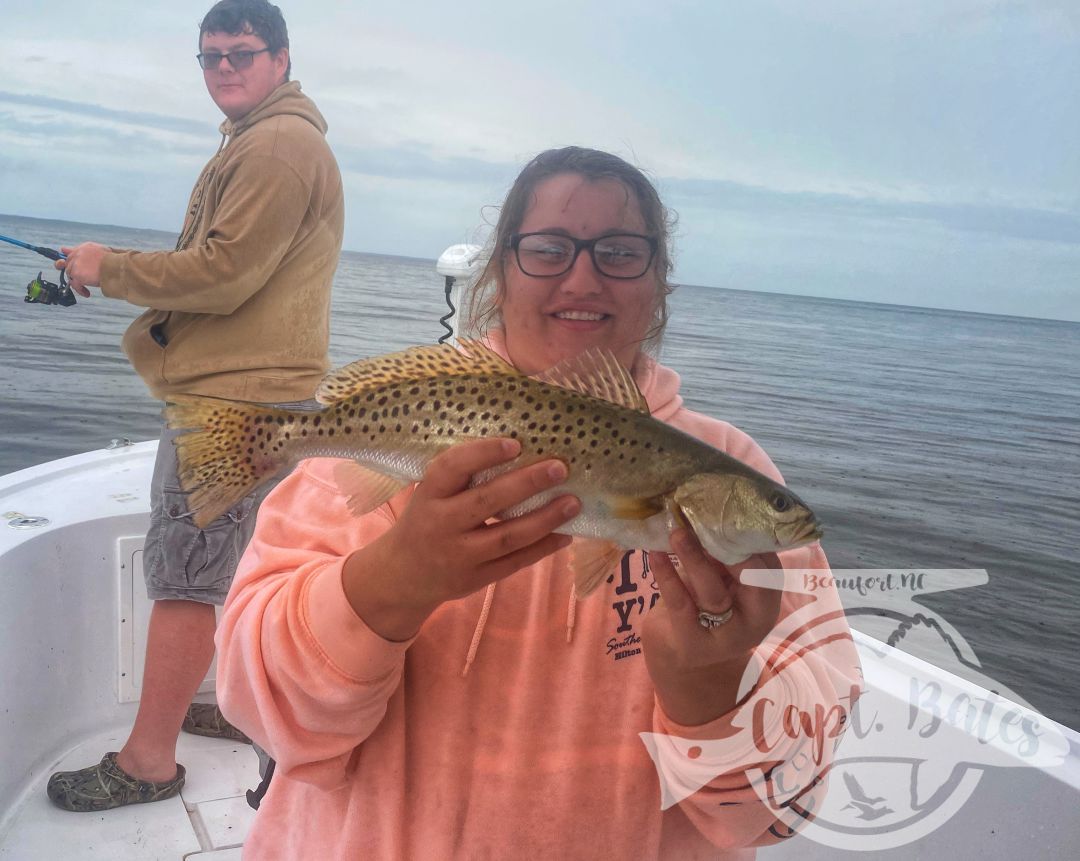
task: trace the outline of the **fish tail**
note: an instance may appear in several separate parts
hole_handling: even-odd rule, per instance
[[[188,495],[188,507],[197,526],[204,528],[281,470],[290,460],[287,443],[282,436],[283,428],[296,416],[291,410],[207,397],[182,395],[173,397],[163,413],[171,429],[188,431],[175,438],[180,486]]]

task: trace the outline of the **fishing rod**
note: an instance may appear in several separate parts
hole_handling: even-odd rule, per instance
[[[60,305],[66,307],[76,304],[76,298],[66,281],[64,270],[60,270],[59,284],[44,280],[42,270],[27,286],[24,302],[49,305]],[[55,249],[31,244],[8,236],[0,235],[0,240],[34,252],[55,261],[66,259],[66,255]]]

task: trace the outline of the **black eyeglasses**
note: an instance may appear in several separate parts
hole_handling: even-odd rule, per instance
[[[228,59],[233,70],[242,70],[251,66],[255,55],[265,52],[270,52],[269,48],[255,50],[239,50],[226,53],[200,53],[196,55],[199,64],[203,70],[217,70],[224,59]]]
[[[555,277],[566,273],[572,268],[582,250],[588,249],[594,266],[600,274],[617,279],[635,279],[647,273],[657,250],[658,242],[654,237],[628,233],[609,235],[586,240],[563,235],[539,232],[514,234],[508,238],[508,246],[514,250],[518,265],[523,273],[532,277]]]

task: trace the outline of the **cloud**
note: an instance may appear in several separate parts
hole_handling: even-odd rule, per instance
[[[407,179],[415,181],[434,180],[441,182],[474,184],[507,181],[513,179],[520,167],[516,162],[491,162],[476,158],[457,156],[441,157],[426,151],[421,145],[415,145],[395,148],[368,148],[345,145],[334,146],[334,151],[341,170],[392,179]]]
[[[965,203],[951,204],[922,201],[905,201],[879,197],[803,192],[779,192],[771,189],[724,181],[673,179],[661,179],[661,184],[671,198],[697,208],[707,206],[723,211],[767,213],[800,217],[825,216],[845,216],[871,220],[899,221],[912,220],[933,222],[953,230],[969,231],[1023,239],[1080,244],[1080,212]]]
[[[204,136],[207,130],[205,123],[183,117],[106,107],[101,105],[41,95],[25,95],[0,90],[0,102],[51,111],[61,115],[74,115],[105,120],[120,124]]]

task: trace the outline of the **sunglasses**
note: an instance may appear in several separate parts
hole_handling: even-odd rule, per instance
[[[233,70],[238,71],[250,67],[253,63],[255,55],[265,52],[270,52],[269,48],[255,50],[239,50],[226,53],[200,53],[195,56],[203,70],[218,70],[223,59],[228,59],[230,65]]]

